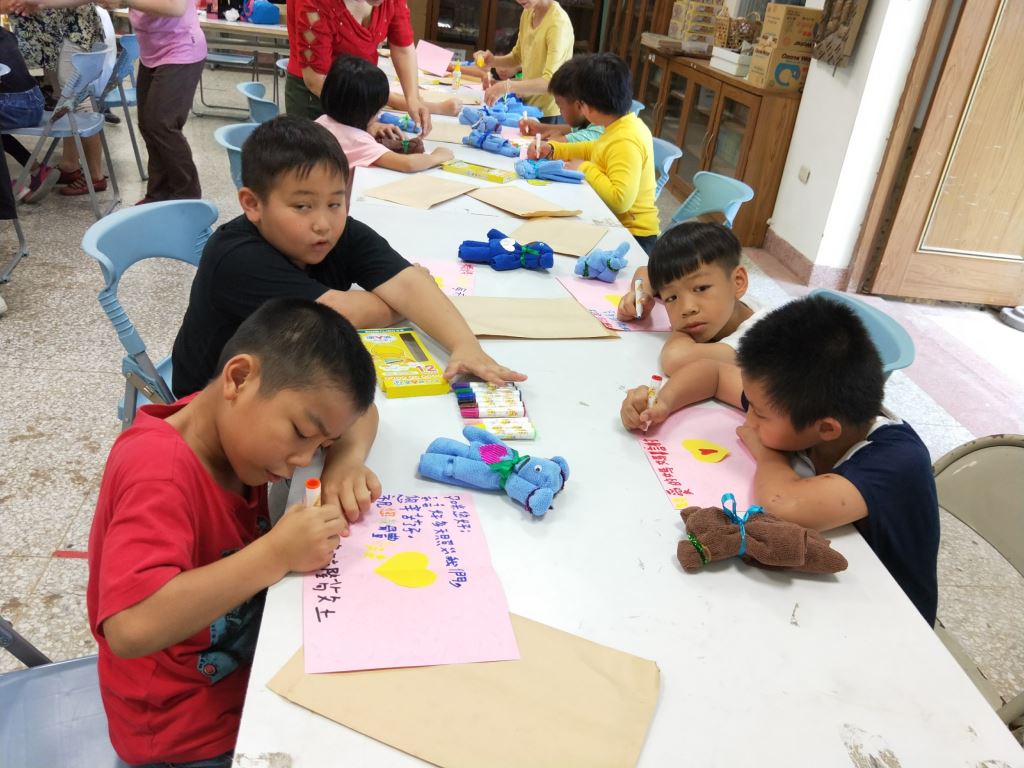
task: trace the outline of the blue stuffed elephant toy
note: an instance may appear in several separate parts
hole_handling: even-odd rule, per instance
[[[569,468],[565,459],[559,456],[548,459],[521,455],[501,440],[485,430],[477,427],[468,426],[462,431],[468,445],[452,439],[438,438],[431,443],[420,459],[419,472],[424,477],[463,487],[492,490],[502,489],[515,501],[536,517],[541,517],[548,511],[554,497],[563,487],[569,476]]]
[[[615,281],[617,274],[628,262],[625,255],[628,251],[630,245],[626,242],[622,242],[613,250],[600,250],[596,249],[577,261],[574,269],[575,274],[585,278],[601,280],[610,283]]]

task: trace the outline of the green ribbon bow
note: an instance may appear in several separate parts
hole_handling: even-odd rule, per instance
[[[522,465],[530,461],[531,456],[520,456],[516,450],[509,448],[509,457],[503,460],[486,465],[500,476],[499,484],[499,488],[504,490],[509,477],[516,470]]]

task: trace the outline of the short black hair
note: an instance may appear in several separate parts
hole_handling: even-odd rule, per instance
[[[879,354],[864,325],[852,309],[839,301],[822,296],[810,296],[788,303],[769,313],[753,325],[742,337],[737,353],[737,361],[745,378],[756,380],[761,385],[774,408],[787,415],[796,430],[804,429],[819,419],[833,417],[846,424],[859,425],[868,423],[881,412],[884,388],[884,378]]]
[[[243,322],[224,346],[216,370],[221,372],[228,361],[239,354],[251,354],[260,361],[260,394],[269,397],[284,389],[303,389],[326,386],[349,395],[359,412],[365,411],[373,403],[376,379],[371,357],[351,323],[331,308],[308,299],[280,298],[266,302]]]
[[[365,131],[370,121],[388,101],[390,89],[387,77],[381,69],[362,58],[343,54],[334,59],[326,76],[320,96],[321,105],[325,114],[337,122]]]
[[[590,107],[602,113],[620,117],[630,112],[632,104],[632,77],[626,62],[616,55],[609,53],[600,53],[580,57],[579,69],[575,76],[575,98]]]
[[[548,84],[547,90],[551,95],[574,100],[578,99],[576,84],[576,80],[584,60],[588,56],[584,54],[575,56],[562,64],[553,74]]]
[[[740,242],[731,230],[717,223],[693,222],[684,222],[670,228],[655,242],[648,265],[649,279],[655,295],[668,283],[696,272],[701,266],[717,264],[729,275],[739,266],[742,250]]]
[[[336,138],[324,127],[306,119],[293,116],[281,115],[256,127],[243,144],[241,152],[241,173],[243,185],[263,199],[267,196],[275,183],[283,174],[293,172],[303,179],[318,165],[323,165],[335,171],[344,179],[349,179],[349,168],[347,160]]]

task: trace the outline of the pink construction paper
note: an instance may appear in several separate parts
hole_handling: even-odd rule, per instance
[[[716,403],[701,403],[678,411],[661,424],[644,433],[637,433],[639,441],[673,506],[678,509],[690,506],[721,506],[721,496],[726,493],[734,494],[740,512],[752,504],[755,463],[751,455],[736,434],[736,428],[744,423],[744,415],[735,409]],[[701,461],[682,445],[684,440],[707,441],[730,451],[718,464]]]
[[[491,564],[488,547],[469,495],[421,496],[394,494],[380,497],[363,520],[351,527],[351,536],[342,539],[328,567],[304,576],[303,605],[305,672],[312,673],[407,667],[519,659],[519,654],[501,584]],[[407,572],[417,585],[400,585],[377,571],[411,558],[422,558],[424,566]],[[434,579],[428,585],[421,582],[432,574]]]
[[[474,295],[475,273],[476,264],[459,261],[424,260],[419,263],[428,269],[443,292],[450,296],[465,296]]]
[[[445,76],[448,71],[448,67],[453,58],[453,52],[424,40],[419,40],[416,46],[417,65],[419,69],[438,76]]]
[[[616,313],[619,298],[633,288],[629,280],[621,277],[612,283],[572,276],[558,279],[574,297],[607,327],[617,331],[636,331],[667,332],[672,330],[664,305],[657,301],[653,310],[645,319],[623,322],[617,318]]]

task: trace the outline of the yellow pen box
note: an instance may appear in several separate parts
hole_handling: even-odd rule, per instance
[[[442,170],[473,178],[485,180],[497,183],[505,183],[513,181],[519,178],[517,172],[510,170],[506,170],[480,165],[459,160],[452,160],[441,165]]]
[[[370,353],[381,389],[386,398],[394,398],[446,394],[451,391],[448,383],[443,377],[443,369],[430,354],[414,330],[408,326],[399,328],[367,329],[359,331],[363,343]]]

